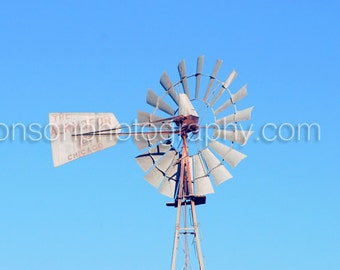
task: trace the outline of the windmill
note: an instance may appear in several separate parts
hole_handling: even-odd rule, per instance
[[[190,269],[189,236],[194,240],[199,269],[204,269],[204,262],[200,242],[196,210],[196,206],[206,203],[206,195],[215,192],[210,177],[216,186],[233,177],[226,166],[236,167],[246,155],[235,149],[234,145],[245,145],[253,131],[243,129],[239,122],[245,121],[250,119],[253,107],[238,110],[236,104],[247,95],[247,86],[245,85],[235,92],[230,90],[230,85],[237,76],[236,70],[232,71],[225,81],[218,80],[217,75],[222,64],[222,60],[217,60],[210,75],[203,73],[204,56],[197,58],[196,72],[188,76],[184,59],[178,64],[179,81],[173,84],[167,72],[162,73],[160,83],[164,90],[163,95],[159,96],[151,88],[147,93],[146,102],[154,108],[151,113],[138,111],[138,121],[131,125],[121,125],[112,113],[50,113],[49,118],[54,166],[58,166],[115,145],[122,136],[133,136],[138,149],[143,152],[136,157],[136,161],[145,173],[145,180],[158,189],[160,193],[175,200],[166,205],[177,210],[171,266],[172,270],[176,269],[177,263],[178,244],[180,239],[184,239],[184,269]]]

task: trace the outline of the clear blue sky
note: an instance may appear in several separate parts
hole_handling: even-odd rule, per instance
[[[165,69],[173,78],[177,78],[177,63],[184,58],[188,64],[188,73],[192,73],[198,55],[206,55],[206,71],[210,71],[216,58],[224,60],[220,73],[223,80],[234,67],[238,72],[238,83],[248,83],[249,96],[242,103],[244,107],[255,105],[252,121],[255,133],[243,151],[249,156],[233,172],[234,178],[217,188],[215,195],[208,195],[208,204],[198,208],[203,250],[207,269],[262,270],[340,269],[340,231],[339,126],[339,1],[85,1],[4,1],[0,7],[0,90],[0,138],[7,136],[5,126],[12,127],[15,123],[47,125],[49,112],[113,112],[121,122],[132,122],[139,110],[151,111],[144,101],[149,86],[160,93],[159,78]],[[0,143],[0,270],[18,270],[169,269],[176,211],[164,206],[168,199],[160,195],[143,179],[144,174],[133,159],[139,152],[132,141],[121,143],[114,147],[58,168],[53,168],[50,143],[46,140],[32,141],[29,136],[38,139],[38,134],[23,134],[18,128]],[[260,136],[262,128],[267,122],[279,126],[287,122],[295,127],[300,123],[317,123],[321,129],[321,138],[282,140],[267,142]],[[282,129],[283,138],[290,137],[288,126]],[[269,138],[276,134],[270,128],[266,134]]]

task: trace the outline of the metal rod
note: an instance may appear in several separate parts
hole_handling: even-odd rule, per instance
[[[181,130],[165,131],[153,131],[145,132],[147,131],[135,132],[110,132],[108,131],[113,131],[117,129],[123,129],[121,128],[114,128],[116,129],[111,129],[96,131],[79,134],[72,134],[73,137],[86,136],[108,136],[112,135],[119,136],[141,135],[146,135],[165,134],[179,134]],[[215,125],[211,126],[199,126],[199,129],[216,129],[214,130],[220,129],[224,130],[222,127]]]
[[[110,136],[108,135],[112,136],[112,135],[116,136],[120,136],[141,135],[146,135],[165,134],[177,134],[180,132],[177,130],[173,130],[175,131],[163,131],[145,132],[128,132],[110,133],[105,133],[93,132],[89,132],[81,134],[72,134],[72,136],[80,137],[81,136]]]
[[[182,150],[182,154],[184,157],[182,161],[182,162],[184,169],[184,175],[183,179],[184,185],[184,189],[185,195],[191,194],[190,189],[190,185],[189,183],[190,179],[189,175],[188,174],[188,158],[187,139],[187,135],[185,132],[182,136],[183,143]],[[185,268],[183,269],[187,270],[188,269],[189,261],[188,237],[188,234],[184,234],[185,240]],[[187,227],[187,205],[185,201],[183,208],[184,206],[184,227]]]

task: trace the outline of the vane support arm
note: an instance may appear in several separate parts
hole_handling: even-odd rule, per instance
[[[73,134],[72,136],[78,137],[87,136],[121,136],[140,135],[147,135],[166,134],[171,134],[169,135],[175,134],[179,134],[179,130],[165,131],[152,131],[144,132],[146,131],[136,132],[115,132],[117,133],[109,132],[112,130],[102,130],[100,131],[88,132],[80,134]]]

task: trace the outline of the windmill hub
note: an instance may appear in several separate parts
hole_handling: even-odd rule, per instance
[[[186,116],[182,116],[180,115],[173,120],[180,129],[180,134],[187,134],[191,132],[196,133],[198,133],[199,129],[198,120],[199,118],[195,116],[191,115]]]

